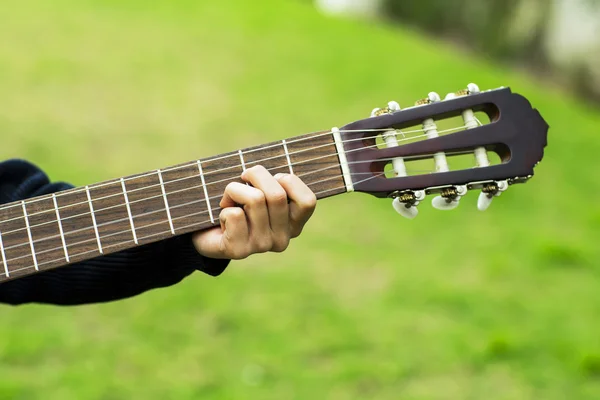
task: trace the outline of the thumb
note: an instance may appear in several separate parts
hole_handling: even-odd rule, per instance
[[[222,247],[223,235],[223,231],[221,227],[216,227],[197,232],[192,235],[192,240],[196,250],[203,256],[211,258],[225,258]]]

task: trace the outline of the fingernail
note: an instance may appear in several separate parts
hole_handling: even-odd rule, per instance
[[[278,173],[274,175],[275,180],[276,179],[279,179],[283,177],[284,176],[286,175],[283,173]]]

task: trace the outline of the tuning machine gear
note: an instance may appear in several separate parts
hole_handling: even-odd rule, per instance
[[[430,92],[427,97],[419,100],[415,102],[415,106],[427,105],[428,104],[435,103],[441,101],[441,99],[438,93],[434,92]]]
[[[390,101],[386,107],[382,108],[375,108],[371,113],[371,117],[382,116],[380,115],[389,114],[398,111],[402,108],[400,106],[397,102],[393,101]]]
[[[485,184],[482,189],[477,202],[477,208],[481,211],[486,210],[490,205],[494,197],[498,196],[508,188],[508,181],[499,181]],[[449,93],[444,100],[450,100],[459,97],[473,95],[481,93],[480,87],[473,83],[469,83],[466,88],[454,93]],[[472,109],[467,109],[462,111],[462,116],[464,123],[466,129],[474,129],[481,125],[480,121],[476,117]],[[478,147],[474,149],[475,162],[477,167],[487,167],[491,165],[487,154],[487,150],[483,147]],[[436,204],[443,206],[444,205],[440,199],[436,197],[434,207],[438,208]],[[453,201],[445,200],[449,206]]]
[[[443,188],[440,194],[432,199],[432,206],[439,210],[451,210],[455,208],[459,205],[460,198],[467,193],[467,186],[450,186],[452,187]],[[433,155],[435,166],[435,171],[441,173],[450,171],[447,157],[444,152],[438,152]],[[439,136],[437,124],[433,118],[429,118],[423,121],[423,129],[428,139],[436,138]],[[441,101],[440,96],[435,92],[431,92],[426,99],[417,101],[416,105],[421,105],[435,103]],[[452,97],[446,96],[446,100]]]
[[[406,191],[402,192],[395,192],[390,195],[393,199],[392,206],[399,214],[408,219],[414,219],[418,214],[417,206],[425,197],[425,191]],[[375,117],[396,112],[401,110],[400,104],[394,101],[390,101],[386,107],[382,108],[375,108],[371,113],[371,117]],[[394,147],[398,146],[398,142],[397,135],[402,132],[391,129],[382,133],[382,137],[387,147]],[[402,157],[396,157],[392,159],[392,165],[395,176],[400,177],[407,176],[406,166]]]

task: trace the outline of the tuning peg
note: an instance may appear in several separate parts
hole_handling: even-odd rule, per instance
[[[396,111],[400,111],[401,109],[401,108],[398,102],[394,101],[390,101],[389,103],[388,101],[388,108],[389,110],[394,112]]]
[[[473,83],[469,83],[465,89],[462,89],[454,93],[453,92],[454,97],[466,96],[472,94],[477,94],[481,92],[478,86],[479,85],[477,85]]]
[[[393,207],[399,214],[408,219],[414,219],[418,215],[418,211],[417,206],[425,197],[424,191],[409,191],[398,194],[394,199],[392,203]]]
[[[451,210],[455,208],[459,205],[460,198],[466,194],[467,190],[466,186],[459,185],[448,188],[443,189],[440,195],[433,198],[432,201],[432,206],[439,210]]]
[[[447,199],[441,196],[437,196],[432,199],[432,205],[435,209],[442,210],[450,210],[454,209],[459,206],[459,202],[460,201]]]
[[[401,110],[400,106],[397,102],[393,101],[389,101],[387,107],[381,108],[377,108],[373,109],[370,116],[373,117],[380,116],[386,114],[390,114],[397,111]]]
[[[430,92],[427,97],[428,98],[421,99],[416,102],[415,105],[419,106],[420,105],[424,105],[438,102],[442,101],[438,93],[434,92]]]
[[[394,209],[402,216],[408,219],[414,219],[418,214],[418,208],[415,206],[407,205],[406,203],[402,203],[398,198],[395,198],[392,203]]]
[[[407,192],[393,194],[394,199],[392,203],[393,207],[399,214],[408,219],[414,219],[418,214],[417,204],[424,199],[425,195],[424,191],[405,191]],[[380,116],[386,114],[390,114],[401,110],[400,105],[394,101],[389,101],[386,108],[375,108],[371,113],[371,117]],[[403,157],[396,157],[391,160],[396,177],[403,177],[407,175]],[[381,135],[387,147],[389,148],[398,146],[397,133],[393,128]]]
[[[456,93],[449,93],[445,96],[444,100],[450,100],[455,98],[458,97]]]
[[[481,192],[478,198],[477,205],[478,210],[480,211],[484,211],[488,209],[491,204],[493,199],[495,195],[491,195]]]
[[[481,92],[479,86],[474,83],[469,83],[466,89],[462,89],[456,92],[450,93],[449,93],[445,96],[444,100],[450,100],[458,97],[465,96],[472,94],[477,94]]]
[[[502,190],[503,192],[508,186],[505,180],[503,183],[499,182],[492,185],[486,185],[483,190],[478,199],[477,206],[481,212],[487,209],[495,196],[499,196]],[[450,100],[462,96],[466,96],[480,93],[480,88],[475,83],[469,83],[466,88],[454,93],[448,93],[444,100]],[[439,196],[433,199],[433,207],[440,209],[452,209],[458,207],[458,201],[445,198]],[[480,125],[472,109],[467,109],[462,111],[462,115],[466,129],[473,129]],[[486,167],[490,165],[489,159],[487,155],[487,150],[481,146],[474,149],[475,160],[478,167]]]
[[[469,83],[467,86],[467,90],[469,94],[477,94],[481,92],[479,86],[474,83]]]
[[[478,210],[485,211],[491,204],[494,197],[497,197],[508,188],[508,181],[499,181],[486,184],[483,188],[478,198],[477,205]]]

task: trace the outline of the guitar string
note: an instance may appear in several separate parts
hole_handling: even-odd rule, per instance
[[[339,155],[339,151],[322,156],[290,164],[295,166],[335,155]],[[278,158],[287,157],[284,154],[250,162],[245,165],[256,164]],[[322,147],[333,146],[333,143],[329,143],[291,153],[289,155],[311,151]],[[161,186],[160,182],[159,184],[150,185],[140,188],[126,191],[129,195],[135,192]],[[204,176],[220,173],[225,170],[240,167],[242,164],[231,166],[210,172]],[[56,197],[72,194],[75,194],[86,190],[78,188],[61,194],[60,192],[56,193]],[[354,152],[378,147],[380,145],[377,144],[347,151],[345,151],[346,154]],[[405,137],[399,140],[398,143],[405,141],[418,139],[426,136],[426,134],[423,134],[410,137]],[[59,211],[67,208],[89,203],[84,201],[58,207]],[[95,201],[103,200],[108,198],[122,196],[122,192],[93,199]],[[190,179],[194,179],[198,176],[190,176],[166,182],[164,185]],[[55,208],[29,214],[30,217],[46,213],[55,213]],[[440,133],[446,133],[466,128],[464,126],[437,131]],[[49,200],[50,196],[45,196],[36,200],[24,200],[29,204],[43,200]],[[149,197],[129,202],[131,204],[163,196],[161,195]],[[342,141],[343,143],[356,140],[366,140],[375,138],[378,136],[372,136],[363,138],[353,139]],[[90,211],[61,219],[64,220],[90,214]],[[207,183],[203,186],[208,186],[232,179],[230,178]],[[23,215],[2,221],[4,223],[25,218]],[[0,212],[8,209],[14,206],[20,206],[20,204],[14,204],[4,207],[0,207]],[[123,204],[116,205],[96,210],[96,212],[122,206]],[[410,132],[395,132],[393,136],[404,135]],[[32,226],[33,227],[55,222],[53,220]],[[6,234],[25,229],[24,227],[16,230],[4,232]],[[288,164],[269,169],[287,168]],[[106,182],[99,185],[117,184],[114,182]],[[186,167],[193,167],[194,163],[183,166]],[[142,177],[142,175],[127,179],[134,179]],[[91,190],[100,186],[90,186]],[[415,130],[414,132],[423,132],[423,130]],[[156,172],[146,174],[146,176],[157,173]],[[177,191],[166,193],[169,194],[176,193]],[[162,173],[167,170],[161,170]],[[386,130],[391,132],[391,129]]]
[[[198,189],[212,185],[225,182],[236,182],[240,177],[235,176],[208,183],[191,186],[169,192],[165,192],[165,195],[171,195],[195,189]],[[367,163],[377,161],[391,161],[397,157],[384,158],[351,162],[347,162],[350,164]],[[165,197],[161,194],[147,197],[129,202],[130,205],[145,201]],[[94,210],[93,214],[97,215],[99,212],[125,206],[125,203],[118,203],[118,204]],[[296,163],[292,163],[293,166],[340,154],[337,152]],[[61,218],[61,222],[83,216],[91,215],[92,211],[88,211],[63,218]],[[434,154],[421,154],[423,155],[402,157],[404,160],[418,159],[425,157],[433,157]],[[58,220],[51,220],[44,222],[30,225],[30,229],[50,224],[56,223]],[[446,154],[450,156],[468,154],[473,153],[470,151],[462,151],[460,152],[447,152]],[[28,228],[24,227],[8,231],[0,232],[4,235],[26,230]],[[284,165],[266,169],[271,172],[281,168],[287,168],[287,165]],[[51,211],[55,212],[54,208],[43,212],[31,213],[29,217]],[[7,222],[14,220],[24,219],[24,216],[2,221]],[[340,168],[339,163],[325,168]],[[210,200],[221,197],[221,194],[207,198]],[[203,202],[208,199],[203,198],[194,202]],[[123,196],[121,194],[103,197],[106,198],[118,196]],[[188,203],[177,206],[172,206],[171,209],[186,205]],[[322,172],[322,169],[308,173],[315,173]],[[197,178],[197,176],[182,178],[187,179]],[[69,206],[63,206],[58,208],[61,210]],[[88,201],[77,204],[88,204]],[[68,233],[74,233],[79,231],[75,230]],[[93,199],[97,201],[103,198]],[[406,140],[416,139],[413,137]],[[307,174],[299,175],[299,177],[304,176]],[[423,171],[427,173],[433,171]],[[415,172],[424,172],[422,171],[412,171]],[[128,190],[128,194],[132,193]],[[145,215],[142,214],[137,217]],[[358,149],[363,150],[364,148]]]
[[[161,173],[183,168],[194,167],[198,161],[205,162],[210,162],[224,158],[234,156],[239,157],[239,152],[218,158],[202,160],[198,160],[174,167],[162,169]],[[84,192],[85,188],[80,187],[64,192],[57,192],[55,197],[59,197]],[[287,154],[293,155],[315,150],[320,148],[334,145],[335,143],[326,144],[315,146]],[[230,166],[213,171],[202,175],[206,176],[221,173],[226,170],[241,167],[241,164],[235,164]],[[125,182],[135,179],[146,177],[156,174],[158,170],[154,170],[150,172],[135,176],[124,178]],[[287,157],[283,154],[249,162],[246,164],[256,164],[278,158]],[[121,182],[108,181],[92,185],[88,185],[91,189],[95,189],[113,184]],[[393,136],[405,135],[411,133],[422,133],[424,129],[395,132]],[[342,140],[342,143],[363,140],[375,139],[378,135],[366,137],[346,140]],[[49,200],[51,196],[47,195],[36,199],[27,200],[28,204],[32,204],[38,201]],[[155,184],[128,191],[129,193],[154,187],[160,186],[160,184]],[[12,207],[21,207],[21,204],[11,204],[0,207],[0,211],[4,211]],[[444,133],[462,129],[467,127],[463,125],[459,127],[446,129],[437,133]],[[279,143],[277,144],[250,150],[243,154],[272,147],[283,146]],[[65,208],[83,204],[87,204],[87,200],[82,202],[76,203],[59,207],[59,210]],[[174,183],[186,179],[197,178],[197,176],[175,179],[164,184]],[[95,199],[96,201],[108,198],[122,195],[122,192],[117,194],[105,196]],[[419,138],[426,135],[422,134],[416,136],[402,139],[401,141]],[[31,214],[30,216],[52,212],[55,210],[46,210],[40,212]],[[389,129],[365,130],[366,131],[391,131],[394,129]],[[313,138],[332,133],[334,132],[331,131],[311,137]],[[346,130],[341,132],[347,133],[361,130]],[[292,165],[313,161],[311,160],[305,160]],[[376,147],[369,145],[366,149]],[[24,217],[17,217],[12,220],[22,218]],[[12,219],[10,219],[2,222],[8,222]]]
[[[185,218],[197,215],[206,214],[210,211],[207,210],[202,210],[171,219],[174,221],[178,219]],[[124,233],[132,233],[131,229],[126,229],[128,230],[119,231],[104,235],[100,238],[105,239]],[[101,224],[97,227],[102,227],[121,222],[129,221],[129,217],[125,218],[122,218]],[[139,230],[168,222],[168,220],[161,220],[136,228],[139,232]],[[64,249],[62,246],[35,252],[39,255],[50,252]],[[90,242],[96,242],[97,238],[92,238],[70,244],[70,247]],[[166,211],[166,209],[160,209],[137,215],[136,217],[141,217]],[[307,184],[308,186],[339,178],[338,176],[334,176],[318,181]],[[11,246],[4,249],[7,250],[29,245],[28,242]],[[38,243],[47,240],[60,237],[60,235],[54,235],[33,242]],[[9,259],[6,261],[13,261],[31,256],[28,254]],[[89,227],[84,228],[69,232],[71,234],[78,233],[90,229]],[[223,209],[222,207],[210,208],[213,213],[217,214]],[[199,202],[197,201],[193,201],[180,205],[181,206],[189,205]],[[370,173],[353,173],[360,175],[373,175]],[[200,225],[211,221],[210,219],[197,224]],[[121,243],[125,243],[134,239],[132,239]],[[102,246],[103,250],[106,246]],[[202,202],[205,200],[199,200]],[[215,218],[217,221],[219,218]]]
[[[8,270],[8,275],[4,272],[0,272],[0,276],[4,275],[8,277],[11,273],[13,274],[25,270],[35,268],[34,264],[13,270]],[[207,220],[199,223],[190,224],[178,229],[186,229],[192,227],[201,225],[211,221]],[[170,229],[165,231],[157,233],[140,238],[141,239],[146,239],[153,236],[158,236],[170,233]],[[72,255],[69,257],[72,258],[77,257],[89,253],[96,252],[99,250],[95,249]],[[38,263],[38,267],[42,265],[49,264],[58,261],[63,261],[63,258],[60,258],[52,260]],[[316,195],[327,192],[345,188],[345,185],[339,187],[325,190],[315,193]],[[357,184],[376,178],[384,174],[382,173],[378,175],[374,175],[355,183]],[[127,242],[122,242],[102,247],[104,249],[124,244]],[[339,178],[337,177],[334,177],[311,183],[312,186],[334,178]],[[9,261],[19,259],[17,258],[7,260],[7,266]],[[188,216],[181,216],[179,218],[190,217]],[[122,232],[128,232],[127,230]],[[56,249],[61,249],[60,247]]]
[[[175,218],[173,220],[196,215],[204,214],[208,212],[208,210],[204,210]],[[130,218],[120,218],[122,219],[114,220],[97,226],[105,226],[120,222],[126,221]],[[166,211],[166,208],[140,214],[134,217],[141,217],[160,212]],[[131,232],[131,230],[127,230],[121,231],[101,236],[105,239],[118,234]],[[314,185],[326,181],[339,178],[339,176],[333,176],[320,181],[308,183],[307,185]],[[166,222],[165,220],[152,223],[137,228],[138,230],[146,228]],[[56,247],[54,248],[45,250],[35,253],[38,255],[49,252],[63,249],[63,247]],[[303,176],[308,175],[332,168],[336,168],[339,167],[335,165],[320,169],[319,171],[314,171],[304,174]],[[71,246],[96,241],[96,238],[94,238],[74,243],[71,243]],[[37,243],[54,238],[58,238],[60,235],[53,235],[33,242]],[[200,200],[196,200],[175,207],[180,207],[200,202],[204,202],[204,199]],[[20,244],[11,246],[6,248],[6,250],[14,248],[28,245],[28,243],[22,243]],[[74,234],[89,229],[89,227],[69,232],[69,234]],[[13,258],[6,261],[13,261],[30,256],[26,254],[22,256]],[[372,175],[368,172],[362,173],[355,173],[352,175]],[[221,206],[210,210],[215,212],[222,210]],[[470,150],[455,154],[471,154]],[[385,171],[374,176],[374,178],[380,176],[385,175]],[[318,192],[318,193],[336,190],[340,188],[336,188]],[[432,172],[427,170],[412,170],[409,172],[415,172],[419,171]],[[220,194],[209,199],[215,199],[221,197]],[[370,162],[374,160],[361,161],[364,162]],[[199,223],[202,224],[211,220],[209,220]],[[184,227],[177,229],[183,229]]]
[[[133,219],[142,217],[161,212],[166,212],[166,207],[153,211],[136,215]],[[309,172],[305,174],[299,175],[299,177],[305,176],[321,172],[328,169],[340,167],[337,165],[333,165],[318,170]],[[196,203],[204,203],[206,199],[201,199],[171,207],[171,209],[190,205]],[[97,226],[104,227],[112,224],[129,220],[128,217],[110,221]],[[105,239],[118,234],[131,232],[131,229],[101,236]],[[341,178],[337,175],[320,181],[308,183],[307,185],[313,185],[321,182]],[[47,240],[60,237],[60,235],[54,235],[33,241],[37,243]],[[197,215],[210,212],[208,210],[194,213],[175,218],[173,220],[194,215]],[[6,250],[29,245],[29,243],[22,243],[4,248]],[[137,230],[143,229],[166,221],[159,221],[154,223],[148,224],[137,228]],[[458,155],[471,154],[471,151],[461,151],[463,152],[446,153],[450,155]],[[48,249],[40,252],[36,252],[37,255],[56,250],[62,249],[62,247],[57,247],[52,249]],[[66,233],[65,235],[74,234],[87,230],[88,227]],[[96,238],[74,243],[70,245],[73,246],[91,241],[96,241]],[[354,164],[372,162],[377,160],[364,160],[350,163]],[[430,170],[417,170],[411,169],[410,172],[433,172]],[[212,206],[210,211],[216,212],[222,210],[221,206],[213,209]],[[378,159],[380,161],[392,161],[394,158]],[[209,200],[220,198],[222,195],[209,197]],[[368,172],[364,173],[358,173],[355,172],[351,175],[372,174]],[[16,260],[30,255],[25,255],[7,261]],[[385,171],[374,176],[375,177],[385,175]],[[430,154],[425,156],[431,156],[434,154]],[[335,190],[331,189],[326,191]]]
[[[193,201],[169,207],[170,210],[198,203],[204,203],[208,199],[203,198]],[[319,173],[332,168],[340,168],[337,164],[299,175],[298,177],[308,176],[315,173]],[[166,207],[156,210],[140,214],[134,215],[133,219],[142,217],[161,212],[166,212]],[[349,164],[369,163],[375,161],[392,161],[395,157],[372,160],[365,160],[350,162]],[[129,217],[102,223],[97,225],[99,227],[104,227],[112,224],[130,220]],[[60,235],[47,236],[41,239],[33,240],[34,244],[48,240],[61,237]],[[64,233],[64,237],[75,234],[90,229],[86,227]],[[26,242],[6,247],[3,249],[7,250],[30,245]],[[202,185],[197,185],[169,193],[170,194],[186,191],[202,187]],[[449,156],[458,155],[471,154],[471,151],[463,151],[459,152],[447,153]],[[419,170],[411,169],[409,172],[413,173],[418,172],[427,172],[431,173],[434,171],[428,170]],[[433,154],[426,154],[418,156],[403,158],[407,159],[433,156]],[[51,223],[57,223],[59,220],[53,220],[42,224],[32,225],[34,227]],[[222,193],[208,198],[209,201],[222,197]],[[22,230],[23,228],[5,232],[4,235]],[[136,228],[139,230],[155,224],[149,224]],[[341,177],[337,175],[328,179],[334,179]],[[371,174],[369,173],[358,173],[354,172],[353,174]],[[212,209],[212,206],[210,211],[218,210],[221,208]],[[132,232],[130,230],[116,233]],[[112,206],[100,210],[117,207]],[[80,242],[70,244],[72,246],[80,243]],[[86,213],[78,215],[87,215],[92,213]],[[45,251],[40,252],[36,252],[36,254],[41,254]],[[113,234],[102,236],[105,238]],[[95,210],[94,213],[97,214],[99,210]],[[235,180],[236,178],[223,180]],[[121,207],[125,204],[117,204]],[[204,213],[210,212],[205,209]],[[61,218],[63,222],[66,218]],[[154,196],[156,198],[163,196]],[[49,252],[55,249],[50,249]]]
[[[358,183],[372,179],[385,174],[385,172],[381,173],[362,180],[354,183]],[[317,194],[344,188],[345,186],[339,188],[329,189],[323,191],[317,192]],[[138,229],[142,229],[149,226],[165,222],[166,221],[159,221],[159,222],[141,227]],[[395,136],[400,134],[404,135],[409,132],[399,132],[396,130]],[[373,137],[354,139],[355,140],[364,140],[375,137],[377,136],[371,136]],[[324,181],[339,178],[339,176],[334,176],[336,177],[331,177],[324,180]],[[300,176],[310,175],[309,174],[320,172],[318,171],[312,171],[308,173]],[[57,248],[44,251],[45,252],[52,251],[57,249],[61,249],[63,247],[57,247]],[[326,169],[334,167],[338,169],[339,165],[333,165],[335,166],[330,166],[324,169]],[[194,213],[187,216],[182,216],[175,219],[187,217],[199,213]],[[56,260],[48,261],[44,263],[50,263],[56,261],[62,260],[61,258]],[[317,184],[322,181],[314,182],[307,184],[312,185]],[[153,236],[163,234],[168,232],[161,233],[157,233],[149,236]],[[391,131],[394,129],[383,129],[380,131]],[[110,245],[107,247],[123,244],[123,242],[116,244]],[[19,269],[19,270],[29,268],[33,268],[33,266],[26,267]],[[106,225],[117,222],[118,221],[107,222]],[[407,138],[403,140],[409,140],[417,138],[415,137],[411,138]],[[372,162],[378,160],[369,160],[363,162]],[[464,127],[449,129],[454,130],[464,128]],[[130,230],[119,232],[121,233],[130,232]],[[17,259],[16,257],[15,259],[10,259],[6,261],[13,261]],[[257,163],[261,162],[265,160],[260,160],[255,162]],[[213,197],[214,198],[222,197],[221,195]],[[75,257],[82,254],[77,254],[71,257]],[[424,130],[413,131],[416,132],[421,132]],[[154,212],[166,211],[164,210],[159,210]],[[324,156],[327,157],[334,155],[334,154]],[[356,150],[362,150],[366,148],[361,148]],[[17,270],[9,271],[15,273]],[[202,224],[209,221],[205,221],[199,224]],[[114,235],[113,234],[107,235],[105,237]],[[462,152],[468,154],[472,152]],[[308,151],[312,149],[303,150],[303,151]],[[276,167],[273,169],[282,168],[280,167]],[[323,134],[328,134],[332,132],[328,132]],[[386,159],[380,159],[381,162]],[[205,213],[208,211],[203,211],[201,213]],[[187,227],[182,227],[180,229],[184,229]],[[422,157],[425,155],[417,156],[418,157]],[[197,225],[198,224],[193,224],[189,226]],[[326,144],[330,146],[334,144]],[[137,216],[139,217],[144,215],[144,214]],[[369,146],[372,147],[376,147],[377,143],[375,146]],[[357,175],[354,173],[350,175]],[[212,173],[218,172],[217,170]],[[363,129],[358,131],[364,131]],[[286,167],[285,165],[281,167]],[[394,158],[390,158],[390,160],[392,159]],[[137,176],[136,178],[141,176]],[[142,200],[148,200],[144,199]],[[408,157],[403,157],[406,158]],[[238,178],[233,178],[236,179]],[[56,222],[58,221],[53,221]],[[117,234],[119,233],[114,233]]]
[[[426,132],[424,128],[415,129],[406,131],[390,127],[386,128],[370,129],[345,129],[339,130],[340,134],[345,134],[353,132],[389,132],[394,131],[394,136],[402,135],[407,140],[414,139],[425,135],[421,135],[410,138],[406,138],[406,134]],[[241,150],[212,158],[201,160],[195,160],[185,164],[165,168],[161,172],[167,172],[192,166],[199,161],[206,163],[232,157],[238,157]],[[287,156],[313,150],[331,145],[331,143],[315,146],[287,154],[249,162],[248,164],[257,164],[268,160]],[[302,141],[312,139],[331,134],[334,132],[330,130],[314,134],[307,134],[303,137],[288,140],[286,144],[291,144]],[[256,151],[260,151],[269,148],[282,146],[282,139],[265,146],[259,146],[246,150],[244,154],[248,154]],[[61,193],[62,192],[55,193],[56,197],[79,193],[85,191],[85,187],[80,187]],[[158,170],[149,171],[149,172],[123,178],[125,182],[135,179],[141,178],[155,174]],[[469,128],[465,125],[460,126],[439,131],[437,133],[443,133]],[[376,139],[377,135],[372,136],[352,139],[340,141],[343,143],[361,140]],[[224,170],[240,167],[242,164],[231,166],[210,172],[204,176],[222,172]],[[112,180],[92,185],[92,188],[98,188],[116,183]],[[40,196],[39,198],[27,200],[30,205],[37,201],[47,200],[46,196]],[[20,207],[19,203],[0,207],[0,211],[13,207]],[[158,184],[128,191],[128,193],[159,185]],[[69,205],[63,207],[73,206],[79,204],[84,204],[87,202],[82,202]],[[474,117],[479,126],[483,125],[478,118]],[[105,197],[119,196],[122,194],[116,194]],[[172,183],[179,180],[174,180],[166,183]],[[43,212],[52,212],[52,210],[47,210]],[[354,150],[361,150],[366,148],[364,148]],[[95,200],[103,199],[104,197]],[[368,148],[376,146],[369,146]]]
[[[177,228],[180,230],[195,226],[199,226],[212,221],[210,219],[198,223],[190,224]],[[318,197],[319,194],[346,188],[346,185],[323,190],[315,193]],[[385,171],[354,183],[357,184],[385,175]],[[174,218],[173,220],[190,217],[190,216],[203,214],[209,212],[206,210]],[[311,182],[306,185],[314,185],[334,179],[338,179],[339,175],[314,182]],[[172,232],[169,230],[163,232],[155,233],[145,236],[139,239],[146,239],[150,237],[163,235]],[[11,271],[9,268],[9,274],[21,271],[27,269],[35,268],[35,266],[27,266]],[[69,256],[72,258],[99,250],[95,249]],[[167,222],[165,219],[139,228],[140,229]],[[57,261],[62,261],[62,258],[52,260],[43,262],[38,264],[38,266],[51,263]],[[127,230],[103,236],[105,238],[119,234],[131,232]],[[38,254],[58,250],[62,250],[62,247],[55,248],[35,253]],[[70,245],[71,246],[97,240],[95,238],[78,242]],[[128,242],[122,242],[114,244],[103,246],[103,248],[107,248],[121,245]],[[27,255],[7,260],[5,263],[29,256]],[[304,176],[321,171],[312,171],[301,176]],[[456,154],[470,154],[470,151],[465,151]],[[368,173],[353,173],[350,175],[367,174],[372,175]],[[321,170],[323,170],[339,166],[329,166]],[[147,214],[157,212],[166,211],[164,210],[157,210]],[[222,208],[218,207],[212,211],[222,210]],[[107,225],[118,221],[112,221],[103,225]],[[4,273],[0,273],[0,276],[7,275]],[[367,160],[366,162],[371,162],[375,160]],[[212,198],[217,198],[221,196],[216,196]],[[138,216],[144,216],[146,214],[142,214]],[[120,221],[125,221],[125,218]]]
[[[169,172],[188,167],[199,161],[206,163],[220,160],[232,157],[239,157],[239,150],[228,154],[202,160],[196,160],[186,163],[161,169],[162,172]],[[307,140],[313,139],[332,134],[333,130],[329,130],[309,136],[291,140],[285,139],[287,145]],[[243,154],[247,154],[275,147],[283,146],[281,140],[272,144],[264,146],[258,146],[254,148],[246,150]],[[394,128],[383,128],[379,129],[374,129],[340,130],[340,133],[363,132],[383,132],[392,130]],[[125,177],[125,182],[131,180],[150,176],[156,173],[156,169],[148,172],[133,176]],[[56,197],[79,193],[86,191],[81,186],[65,193],[60,192],[56,193]],[[113,181],[107,181],[87,186],[94,188],[99,188],[116,183]],[[10,204],[0,207],[0,211],[13,207],[21,207],[21,204]],[[31,199],[30,204],[36,201],[41,201],[45,199],[40,197],[39,199]],[[240,167],[242,164],[230,166],[225,169]],[[302,149],[300,152],[311,150],[315,148]],[[409,132],[421,132],[422,130],[415,130]],[[217,170],[210,173],[217,173],[222,170]],[[376,138],[376,135],[370,138]],[[257,162],[262,162],[262,159]],[[368,138],[361,138],[364,139],[370,139]],[[310,133],[306,135],[312,135]]]

